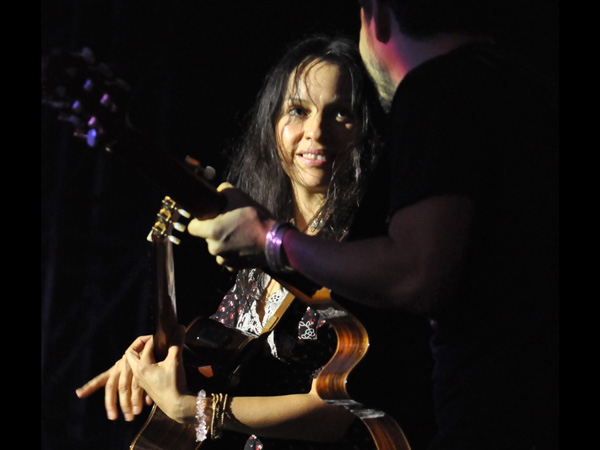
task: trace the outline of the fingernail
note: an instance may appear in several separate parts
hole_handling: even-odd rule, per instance
[[[140,407],[138,406],[133,406],[132,411],[134,415],[136,415],[140,413],[141,411],[140,412]]]
[[[110,420],[115,420],[117,418],[116,414],[112,411],[107,411],[107,418]]]
[[[129,421],[128,422],[133,420],[134,418],[132,414],[130,413],[124,413],[124,417],[125,421]]]

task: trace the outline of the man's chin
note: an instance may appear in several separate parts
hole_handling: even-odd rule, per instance
[[[390,112],[394,96],[397,86],[395,86],[388,73],[382,70],[373,60],[371,55],[366,58],[363,56],[364,63],[370,78],[374,84],[378,93],[379,100],[383,109],[386,113]]]

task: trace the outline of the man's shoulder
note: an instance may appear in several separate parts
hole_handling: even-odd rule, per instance
[[[471,43],[459,47],[445,54],[431,59],[410,71],[401,82],[394,98],[392,111],[397,112],[407,105],[411,107],[412,113],[421,109],[426,113],[446,107],[449,113],[475,111],[482,109],[489,112],[490,105],[501,107],[523,103],[549,105],[555,97],[554,89],[550,82],[519,57],[491,43]]]

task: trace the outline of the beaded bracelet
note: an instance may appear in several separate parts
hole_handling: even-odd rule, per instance
[[[284,222],[276,222],[270,229],[266,235],[265,248],[265,255],[269,268],[276,272],[290,272],[294,269],[282,261],[282,249],[283,237],[286,232],[290,230],[296,230],[296,227],[290,223]]]
[[[195,425],[196,437],[196,441],[200,442],[204,441],[207,437],[207,425],[205,411],[206,397],[206,393],[203,389],[198,392],[196,403],[196,421]]]

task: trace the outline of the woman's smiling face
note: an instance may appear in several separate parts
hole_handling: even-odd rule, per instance
[[[287,93],[283,103],[281,115],[276,124],[276,133],[279,152],[284,170],[290,178],[294,192],[305,190],[307,194],[326,193],[332,174],[333,162],[338,154],[346,150],[357,134],[357,124],[352,112],[352,96],[350,75],[336,65],[318,60],[309,64],[303,72],[289,78]]]

